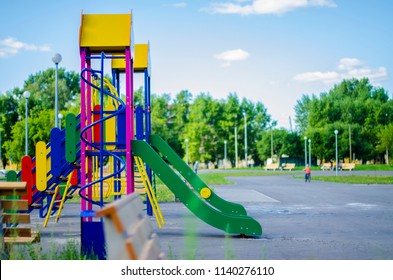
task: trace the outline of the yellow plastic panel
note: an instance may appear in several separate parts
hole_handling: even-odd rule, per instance
[[[116,142],[116,117],[113,117],[105,121],[105,137],[106,142]],[[115,110],[115,106],[110,102],[105,108],[106,111],[111,111]],[[116,146],[114,145],[108,145],[106,146],[107,150],[111,150],[115,149]]]
[[[124,51],[124,47],[131,47],[131,35],[132,14],[82,14],[80,30],[80,47],[88,47],[92,52],[97,51]]]
[[[134,72],[143,72],[144,70],[149,68],[149,44],[135,44],[134,65]],[[124,71],[126,66],[125,59],[112,59],[112,69],[117,69],[121,71]],[[113,54],[116,55],[123,55],[121,54]]]
[[[126,66],[125,59],[126,58],[113,58],[111,64],[112,69],[118,69],[122,71],[124,71]],[[124,56],[124,53],[114,53],[113,56]]]
[[[134,70],[135,72],[139,71],[143,71],[148,68],[149,52],[149,45],[147,44],[135,44],[135,49],[134,66]]]
[[[47,187],[47,162],[46,143],[42,141],[39,141],[36,145],[36,186],[39,191],[45,191]]]

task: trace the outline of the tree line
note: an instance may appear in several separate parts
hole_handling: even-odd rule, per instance
[[[384,155],[393,149],[393,102],[384,89],[372,86],[368,79],[343,81],[332,88],[329,92],[303,96],[294,107],[296,115],[295,121],[296,127],[293,131],[283,128],[279,128],[262,102],[254,102],[245,98],[240,99],[236,93],[229,93],[226,99],[215,99],[208,93],[200,93],[194,96],[187,90],[183,90],[172,97],[169,93],[151,95],[152,114],[152,132],[164,138],[177,153],[185,159],[187,148],[189,162],[218,162],[224,158],[224,148],[226,142],[227,160],[235,165],[235,130],[237,135],[238,159],[245,159],[245,140],[247,140],[247,151],[248,159],[256,164],[262,164],[273,155],[277,159],[284,155],[294,158],[304,158],[304,135],[312,140],[312,157],[327,160],[334,158],[335,130],[339,130],[339,159],[349,158],[363,161],[372,160],[385,161]],[[25,128],[25,101],[22,93],[27,90],[32,94],[28,100],[29,114],[29,155],[34,156],[36,142],[41,141],[49,142],[50,129],[54,126],[54,92],[55,70],[51,68],[29,76],[21,88],[15,88],[0,95],[1,146],[3,167],[11,158],[14,163],[18,163],[24,154]],[[78,114],[80,109],[79,89],[79,73],[59,68],[59,110],[64,116],[70,112]],[[140,88],[134,92],[135,106],[143,105],[143,89]]]

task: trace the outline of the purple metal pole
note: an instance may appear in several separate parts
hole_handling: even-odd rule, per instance
[[[82,131],[86,126],[86,115],[85,110],[86,106],[85,99],[86,90],[84,81],[81,77],[80,82],[81,82],[80,89],[81,90],[80,95],[80,102],[81,106],[80,113],[80,130]],[[81,172],[80,176],[81,180],[81,184],[83,187],[86,183],[86,145],[84,141],[80,141],[80,158]],[[86,66],[86,50],[83,48],[80,49],[81,69],[81,73]],[[86,210],[87,205],[85,199],[80,199],[80,203],[81,211]],[[85,196],[86,190],[82,190],[81,194]],[[85,71],[82,75],[86,75]]]
[[[91,97],[92,89],[90,85],[89,84],[87,88],[86,99],[86,126],[90,125],[92,122],[92,99]],[[92,182],[93,166],[92,162],[93,160],[91,156],[87,158],[87,177],[88,183]],[[88,129],[87,132],[87,140],[90,144],[92,141],[92,129]],[[87,197],[92,200],[92,189],[91,187],[87,189]],[[92,210],[93,206],[92,202],[87,201],[87,210]],[[87,67],[90,71],[91,67],[91,61],[90,57],[87,61]],[[91,85],[91,76],[89,72],[87,72],[87,80]],[[86,146],[87,150],[91,150],[92,148],[90,146]],[[92,221],[92,218],[88,218],[88,221]]]
[[[134,115],[133,92],[133,63],[131,55],[130,47],[125,48],[126,64],[126,174],[127,172],[126,188],[127,194],[134,193],[134,177],[133,158],[131,152],[131,142],[134,138]]]

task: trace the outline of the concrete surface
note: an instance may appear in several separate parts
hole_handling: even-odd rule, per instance
[[[284,176],[241,177],[228,178],[235,184],[222,186],[210,186],[224,199],[243,204],[249,215],[262,223],[263,235],[257,238],[242,238],[238,236],[228,235],[206,224],[193,215],[181,202],[160,203],[166,223],[163,228],[157,231],[161,245],[168,259],[270,259],[289,260],[293,259],[306,260],[310,259],[327,260],[331,259],[342,260],[351,259],[355,260],[370,259],[378,260],[385,259],[393,260],[393,183],[388,185],[355,185],[312,181],[306,184],[303,179],[295,178],[294,173],[288,172]],[[64,212],[58,224],[51,220],[47,228],[42,228],[43,220],[38,218],[38,214],[34,214],[32,223],[37,225],[41,233],[41,245],[46,248],[58,244],[64,244],[71,239],[80,240],[79,204],[66,204]],[[330,176],[335,172],[322,172],[315,172]],[[392,177],[393,172],[381,172]],[[368,174],[359,172],[353,170],[352,174]],[[157,228],[154,218],[151,219],[153,226]]]

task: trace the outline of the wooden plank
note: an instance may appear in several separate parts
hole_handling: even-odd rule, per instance
[[[24,210],[24,211],[28,210],[29,206],[28,205],[28,201],[26,200],[19,200],[3,199],[5,200],[1,200],[2,206],[4,210]]]
[[[147,241],[144,247],[142,252],[139,257],[140,260],[155,260],[160,259],[163,257],[161,253],[160,245],[158,241],[157,235],[153,235],[152,238]]]
[[[13,214],[3,213],[3,223],[12,224],[29,224],[30,222],[30,214],[21,213],[15,214]]]
[[[40,236],[39,232],[33,231],[32,231],[30,237],[22,237],[18,236],[4,237],[4,242],[8,244],[17,244],[28,243],[32,243],[39,242],[40,240]]]
[[[5,227],[4,230],[4,237],[30,237],[32,236],[31,229],[30,227]]]
[[[0,195],[16,195],[20,196],[23,195],[27,195],[27,191],[26,186],[27,186],[26,182],[5,182],[1,181],[0,184]]]

